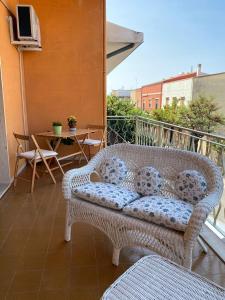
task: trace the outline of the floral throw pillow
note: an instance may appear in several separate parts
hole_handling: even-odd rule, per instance
[[[113,158],[107,159],[101,163],[99,170],[100,175],[105,183],[118,184],[122,182],[126,176],[127,174],[127,169],[126,165],[124,161],[116,157],[111,157]]]
[[[179,173],[175,182],[175,189],[177,193],[177,194],[180,198],[193,204],[195,204],[201,200],[206,196],[207,192],[207,183],[203,175],[197,171],[195,170],[186,170]]]
[[[159,194],[162,186],[162,178],[159,172],[154,168],[150,166],[146,166],[146,167],[139,168],[136,173],[135,180],[135,188],[138,193],[144,196],[151,196]]]

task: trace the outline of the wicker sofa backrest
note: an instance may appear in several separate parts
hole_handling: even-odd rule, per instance
[[[208,158],[193,152],[169,148],[133,145],[131,144],[118,144],[107,147],[99,152],[92,161],[95,166],[95,170],[98,172],[101,162],[108,158],[115,156],[124,160],[128,168],[128,176],[121,184],[131,189],[134,189],[134,179],[137,168],[145,166],[153,166],[160,172],[165,181],[163,192],[163,194],[168,195],[175,193],[173,186],[178,173],[184,170],[196,170],[203,174],[207,182],[208,193],[214,192],[219,189],[221,190],[221,175],[217,166],[210,160]]]

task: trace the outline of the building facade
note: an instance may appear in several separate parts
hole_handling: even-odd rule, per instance
[[[142,109],[146,111],[151,111],[155,109],[157,109],[161,107],[162,97],[162,82],[158,82],[143,86],[142,87],[141,91],[142,105]]]
[[[141,109],[142,107],[142,92],[141,94],[142,89],[140,88],[136,89],[135,89],[131,91],[131,100],[135,105],[136,107]]]
[[[195,99],[201,96],[214,99],[215,101],[218,105],[220,109],[220,112],[224,114],[225,116],[225,72],[221,73],[213,74],[206,75],[203,75],[199,77],[195,77],[193,80],[193,99]]]
[[[120,97],[118,98],[125,100],[130,100],[131,98],[131,90],[119,89],[117,90],[112,90],[112,94],[111,92],[112,96]]]
[[[188,73],[179,75],[168,79],[163,81],[162,92],[162,107],[166,105],[167,105],[171,104],[173,100],[177,100],[179,104],[185,104],[185,105],[192,100],[193,80],[197,75],[196,71],[193,73]]]

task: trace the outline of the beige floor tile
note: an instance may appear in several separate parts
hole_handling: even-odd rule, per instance
[[[68,289],[69,288],[70,280],[70,269],[67,267],[65,267],[57,269],[54,266],[53,268],[49,268],[45,270],[44,271],[42,280],[41,285],[41,289],[48,290],[64,289]]]
[[[18,262],[17,270],[42,270],[44,266],[46,259],[46,254],[40,253],[35,253],[25,252],[19,257]]]
[[[69,297],[70,300],[98,300],[100,299],[99,290],[97,289],[81,289],[77,288],[79,289],[70,290]]]
[[[36,292],[34,293],[30,292],[28,292],[23,293],[12,293],[8,294],[5,300],[37,300],[38,298],[38,293]]]
[[[6,254],[6,255],[10,254],[13,255],[17,255],[21,254],[21,253],[28,238],[30,234],[30,230],[28,229],[13,229],[15,230],[11,230],[5,241],[2,246],[0,250],[0,255]],[[15,246],[16,244],[16,248]]]
[[[99,299],[107,287],[130,266],[143,256],[153,253],[147,249],[128,247],[121,251],[119,268],[111,264],[113,248],[111,242],[101,231],[87,224],[77,223],[73,225],[71,242],[66,243],[64,239],[64,229],[66,202],[63,198],[61,190],[61,175],[57,174],[58,183],[53,186],[47,176],[41,178],[36,186],[33,195],[29,194],[27,184],[23,182],[19,182],[16,190],[10,189],[0,202],[0,299],[4,299],[5,295],[10,299],[42,299],[55,300],[59,299],[92,300]],[[198,273],[221,285],[225,286],[225,266],[210,248],[207,255],[203,254],[200,247],[196,245],[193,254],[194,259],[193,270]]]
[[[68,300],[69,298],[69,293],[68,289],[64,290],[49,290],[41,289],[38,295],[38,299],[41,300]]]
[[[98,270],[99,282],[101,286],[105,286],[105,289],[115,281],[118,277],[124,273],[125,269],[125,267],[121,264],[117,267],[113,265],[111,263],[108,265],[100,265],[98,266]]]
[[[93,288],[97,289],[98,287],[98,282],[99,284],[97,269],[95,266],[87,266],[83,267],[77,267],[71,268],[70,277],[70,289],[76,290],[77,288],[86,289],[93,289]]]
[[[80,237],[77,241],[77,243],[72,244],[72,254],[71,265],[74,266],[87,266],[96,265],[96,252],[94,243],[93,239],[91,239],[87,237]]]
[[[11,285],[15,272],[14,270],[8,270],[5,268],[1,268],[0,266],[0,291],[1,293],[5,293],[10,289]]]
[[[71,252],[67,251],[57,251],[53,252],[48,252],[45,258],[45,269],[52,269],[50,270],[57,269],[69,268],[71,265]]]
[[[10,292],[36,292],[39,290],[41,281],[42,271],[38,270],[39,271],[22,270],[24,271],[17,271],[14,277],[10,290]]]

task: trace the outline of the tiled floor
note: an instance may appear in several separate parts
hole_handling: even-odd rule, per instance
[[[47,176],[40,179],[33,195],[28,193],[28,186],[26,182],[19,181],[16,190],[10,189],[0,202],[0,299],[30,300],[35,299],[65,299],[90,300],[99,299],[103,292],[117,277],[142,256],[151,253],[146,250],[136,248],[124,249],[121,254],[121,263],[119,267],[115,267],[111,264],[112,248],[108,239],[99,231],[85,224],[75,224],[72,233],[72,241],[66,244],[63,239],[64,231],[65,205],[61,191],[60,174],[57,174],[58,184],[53,186]],[[198,245],[194,252],[194,271],[216,282],[225,287],[225,266],[210,249],[208,255],[202,255]]]

